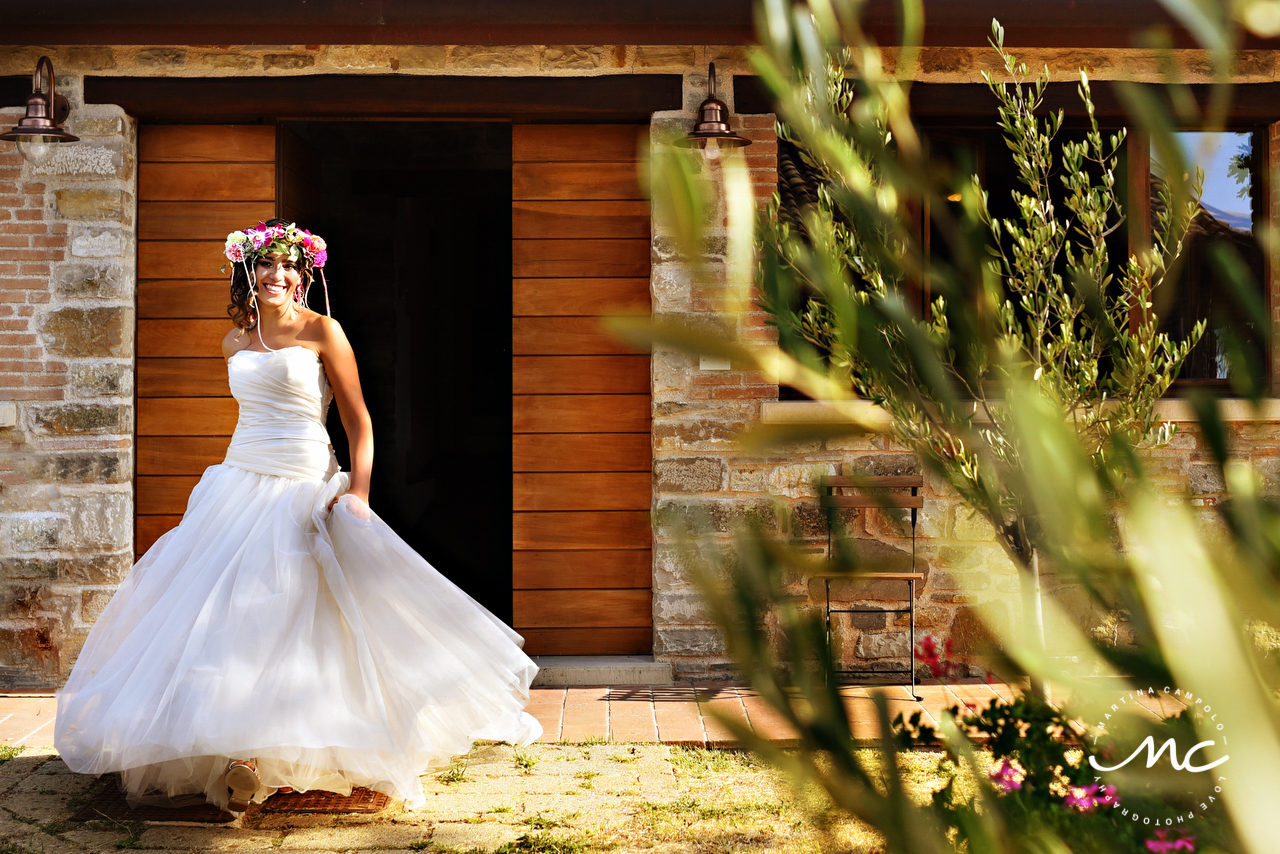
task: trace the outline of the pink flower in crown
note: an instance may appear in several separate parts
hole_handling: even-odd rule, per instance
[[[231,261],[237,263],[243,262],[246,256],[243,243],[238,242],[236,243],[228,244],[225,249],[225,255]]]
[[[327,248],[327,244],[324,239],[317,235],[311,235],[311,247],[318,252],[324,252]]]
[[[315,253],[313,261],[313,266],[320,268],[324,267],[327,261],[327,250],[321,249]]]
[[[260,250],[271,241],[268,233],[266,229],[260,230],[255,229],[249,231],[248,234],[254,250]]]

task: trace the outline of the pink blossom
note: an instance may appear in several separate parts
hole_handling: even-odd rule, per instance
[[[227,245],[225,249],[225,255],[231,261],[237,263],[245,261],[245,251],[242,243],[233,243]]]
[[[1100,806],[1109,806],[1118,802],[1115,787],[1111,785],[1101,786],[1094,784],[1083,787],[1070,787],[1069,791],[1064,800],[1065,805],[1080,812],[1088,812]]]
[[[928,667],[933,678],[943,678],[953,675],[961,675],[964,666],[951,660],[953,643],[950,637],[940,649],[937,639],[933,635],[928,635],[918,642],[915,652],[915,658]]]
[[[324,267],[327,261],[327,251],[322,249],[316,252],[313,262],[313,266],[320,268]]]
[[[248,233],[254,250],[259,250],[270,242],[268,234],[266,230],[250,230]]]
[[[321,252],[327,250],[327,245],[326,241],[317,235],[311,235],[312,246],[316,251]]]
[[[1175,838],[1170,838],[1170,830],[1157,830],[1155,839],[1147,840],[1145,844],[1148,851],[1158,854],[1167,854],[1178,851],[1195,852],[1194,836],[1179,836]]]
[[[992,785],[1003,793],[1007,793],[1013,790],[1020,789],[1025,776],[1025,771],[1006,757],[998,768],[989,774]]]

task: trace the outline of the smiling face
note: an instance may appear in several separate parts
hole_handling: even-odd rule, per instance
[[[271,252],[258,258],[255,263],[255,272],[257,284],[257,297],[264,306],[285,307],[293,298],[294,291],[301,285],[301,266],[295,255],[282,252]]]

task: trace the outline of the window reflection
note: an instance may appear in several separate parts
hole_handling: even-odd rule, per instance
[[[1255,234],[1255,226],[1263,222],[1262,164],[1263,136],[1256,132],[1183,132],[1176,134],[1189,170],[1203,169],[1204,179],[1200,208],[1192,224],[1177,273],[1155,298],[1162,328],[1179,340],[1189,335],[1197,320],[1208,319],[1207,331],[1182,368],[1180,381],[1218,381],[1230,378],[1227,351],[1229,329],[1235,331],[1248,355],[1265,365],[1266,337],[1238,306],[1213,257],[1215,243],[1233,249],[1252,275],[1251,285],[1261,297],[1265,273],[1263,253]],[[1151,174],[1152,227],[1160,207],[1159,194],[1166,177],[1166,169],[1153,147]]]

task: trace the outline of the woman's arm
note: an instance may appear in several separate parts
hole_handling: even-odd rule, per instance
[[[349,443],[351,467],[349,493],[368,503],[373,454],[373,435],[371,421],[362,393],[355,358],[346,336],[338,322],[328,317],[320,318],[322,333],[319,349]]]

